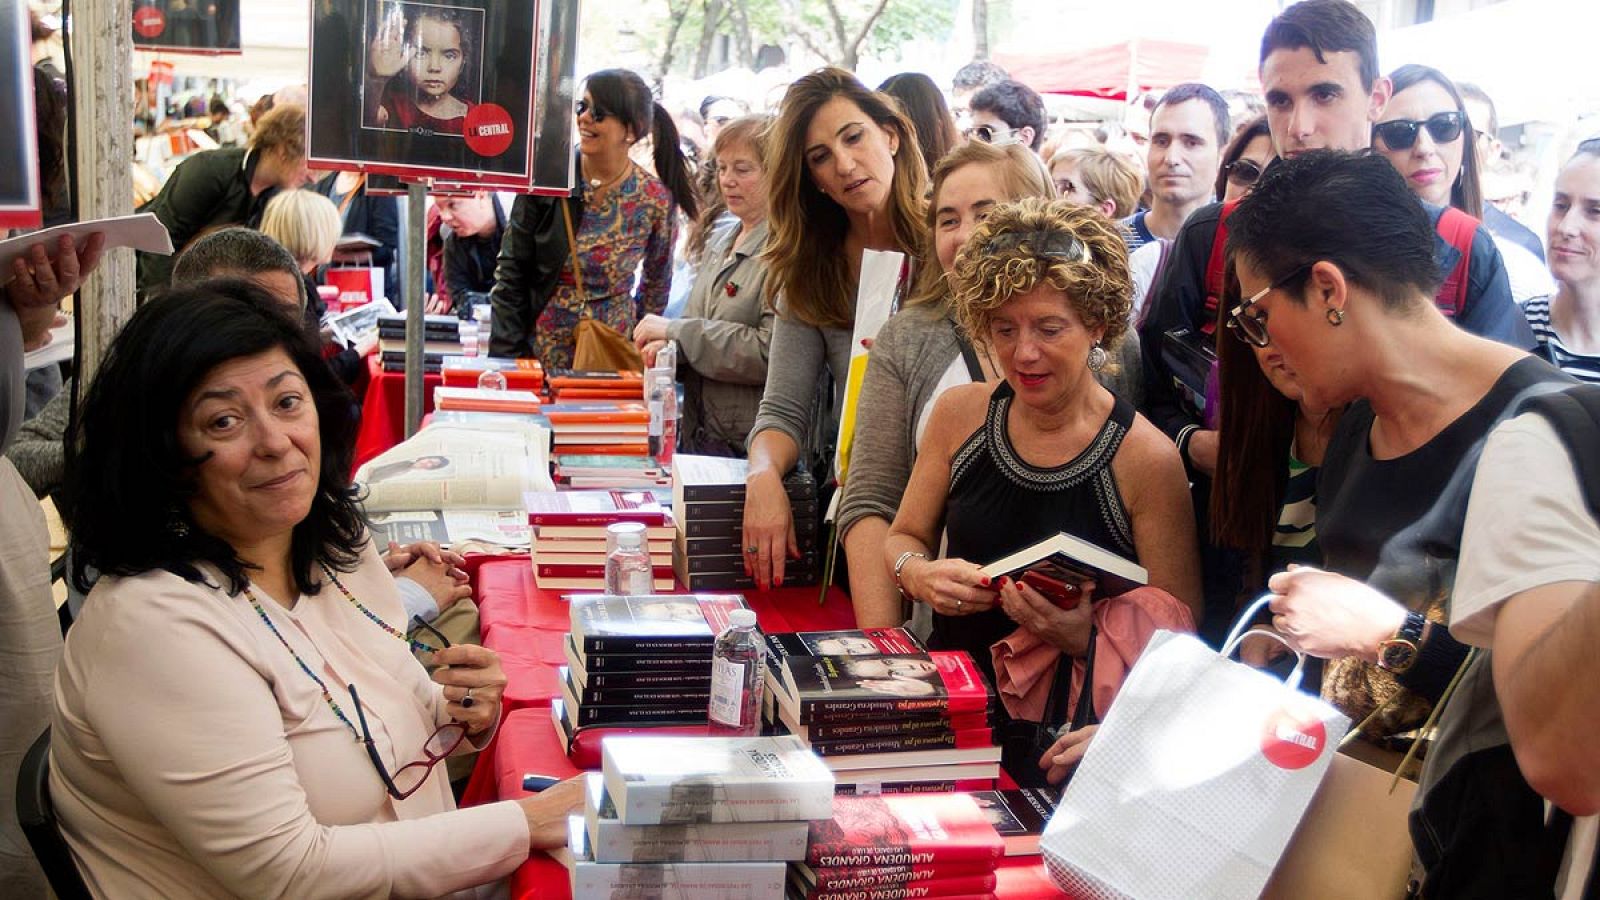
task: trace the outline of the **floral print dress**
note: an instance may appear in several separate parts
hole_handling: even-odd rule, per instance
[[[660,314],[668,301],[677,222],[671,196],[664,184],[633,163],[630,171],[613,190],[599,198],[585,187],[583,219],[575,234],[587,303],[574,286],[570,260],[537,322],[534,339],[537,355],[546,370],[571,369],[574,356],[575,327],[585,315],[600,320],[627,336],[644,313]]]

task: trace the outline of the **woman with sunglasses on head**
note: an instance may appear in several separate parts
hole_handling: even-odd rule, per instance
[[[88,394],[72,443],[79,456],[67,483],[75,582],[86,588],[90,571],[100,574],[68,638],[56,681],[49,792],[63,833],[93,895],[105,897],[348,896],[442,896],[504,878],[536,848],[564,844],[566,815],[582,801],[576,781],[534,797],[457,811],[439,761],[486,745],[498,720],[505,677],[492,650],[410,641],[395,584],[370,540],[348,478],[355,430],[348,395],[322,363],[318,346],[280,301],[248,281],[210,281],[170,292],[140,308],[115,340]],[[412,649],[428,650],[439,668],[430,679]]]
[[[1007,578],[991,581],[980,568],[1062,531],[1144,566],[1154,591],[1135,591],[1112,603],[1139,607],[1144,622],[1190,631],[1200,602],[1199,570],[1187,480],[1173,443],[1095,379],[1128,327],[1127,251],[1118,224],[1097,212],[1062,201],[1030,198],[993,209],[956,256],[951,281],[954,313],[964,333],[991,350],[1000,378],[951,388],[935,401],[910,477],[882,551],[899,590],[932,610],[931,648],[968,651],[990,681],[1009,669],[1003,660],[1042,650],[1054,671],[1087,654],[1101,611],[1093,584],[1067,585],[1055,599]],[[1053,729],[1062,724],[1042,692],[1024,690],[1006,702],[1005,720],[1032,721]],[[1020,779],[1038,775],[1038,747],[1029,743],[1020,755],[1008,751],[1007,770]],[[1094,713],[1105,715],[1101,696]]]
[[[1476,688],[1487,680],[1487,658],[1466,662],[1467,650],[1446,629],[1467,501],[1483,438],[1526,397],[1572,383],[1543,360],[1456,327],[1431,302],[1440,276],[1431,254],[1435,238],[1429,213],[1402,191],[1405,179],[1381,158],[1314,151],[1277,163],[1230,218],[1227,244],[1244,298],[1233,311],[1235,330],[1257,346],[1274,349],[1310,409],[1345,409],[1328,443],[1317,487],[1316,530],[1325,569],[1302,567],[1271,576],[1271,627],[1301,652],[1326,659],[1322,694],[1348,715],[1363,737],[1382,744],[1422,727],[1454,678],[1465,692],[1448,701],[1440,741],[1457,725],[1489,715]],[[1419,792],[1418,849],[1431,881],[1440,870],[1497,852],[1512,812],[1474,790],[1480,775],[1519,779],[1511,753],[1496,758],[1474,753],[1478,772],[1450,771],[1462,758],[1438,746],[1429,756]],[[1542,806],[1522,782],[1516,806],[1529,832],[1541,829]],[[1532,896],[1510,885],[1474,885],[1482,896]],[[1458,895],[1424,883],[1424,895]]]
[[[830,458],[851,359],[855,306],[864,250],[898,251],[914,262],[924,252],[927,176],[913,128],[892,99],[868,89],[846,70],[824,67],[797,80],[787,90],[768,140],[769,238],[766,253],[770,294],[777,309],[764,394],[749,440],[749,465],[742,535],[746,565],[760,588],[782,584],[786,558],[798,558],[799,547],[783,480],[798,462],[812,468]],[[833,381],[832,415],[825,417],[818,384],[824,374]],[[916,277],[932,277],[927,266]]]
[[[1582,142],[1574,155],[1558,173],[1548,221],[1548,265],[1558,287],[1553,295],[1531,299],[1524,309],[1544,356],[1565,372],[1582,381],[1600,383],[1600,138]]]
[[[1437,69],[1415,64],[1402,66],[1389,75],[1394,91],[1380,121],[1373,126],[1372,149],[1389,160],[1403,177],[1412,193],[1424,202],[1437,207],[1453,207],[1480,221],[1485,217],[1476,147],[1462,97],[1453,82]],[[1520,305],[1537,296],[1546,296],[1554,290],[1547,270],[1536,256],[1516,243],[1494,235],[1493,240],[1503,259],[1514,300]]]
[[[672,117],[653,97],[640,75],[615,68],[590,75],[576,109],[581,181],[573,197],[563,199],[518,195],[508,219],[491,296],[492,316],[491,353],[500,356],[536,356],[548,371],[572,369],[578,321],[594,318],[628,337],[642,316],[663,312],[669,296],[678,211],[693,219],[700,207]],[[629,158],[630,148],[644,138],[651,138],[655,176]]]

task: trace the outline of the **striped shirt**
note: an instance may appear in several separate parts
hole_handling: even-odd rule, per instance
[[[1121,227],[1129,254],[1156,239],[1146,226],[1145,219],[1150,210],[1141,210],[1119,221]]]
[[[1550,315],[1551,296],[1531,298],[1524,307],[1524,312],[1537,341],[1540,354],[1567,374],[1581,381],[1600,384],[1600,355],[1575,353],[1566,347],[1552,325]]]

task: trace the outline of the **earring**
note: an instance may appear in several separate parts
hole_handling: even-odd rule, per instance
[[[1087,366],[1090,371],[1095,372],[1099,372],[1103,370],[1107,364],[1109,356],[1108,352],[1097,342],[1091,347],[1087,357]]]
[[[1342,310],[1334,308],[1328,308],[1326,315],[1326,319],[1331,326],[1337,327],[1343,324],[1345,318],[1345,314]]]
[[[183,540],[189,536],[190,530],[185,520],[176,507],[169,508],[167,519],[166,529],[173,538]]]

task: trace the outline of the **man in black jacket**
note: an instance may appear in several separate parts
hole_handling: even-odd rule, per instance
[[[498,196],[492,192],[480,191],[465,197],[447,197],[436,200],[440,215],[443,260],[442,264],[443,284],[435,286],[440,300],[430,313],[453,313],[462,318],[471,317],[473,304],[485,302],[495,283],[495,274],[507,220]]]
[[[538,195],[521,195],[516,198],[506,224],[495,271],[495,283],[490,296],[492,311],[490,353],[495,356],[516,358],[533,356],[533,340],[535,325],[567,260],[569,249],[560,203],[568,202],[574,234],[581,226],[582,200],[575,194],[567,199]]]

